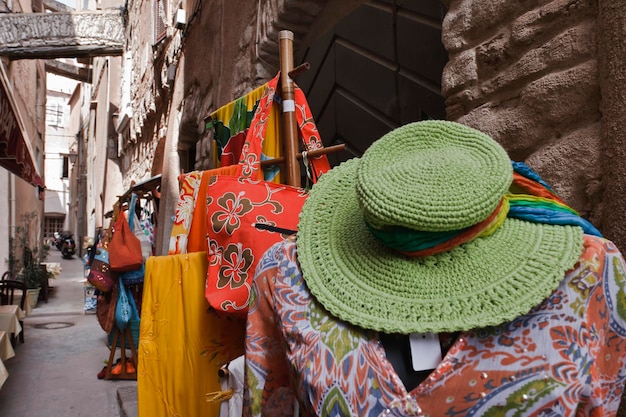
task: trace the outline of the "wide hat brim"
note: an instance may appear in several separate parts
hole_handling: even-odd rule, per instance
[[[363,219],[354,185],[359,159],[352,159],[331,170],[315,185],[302,210],[297,235],[298,258],[306,284],[321,305],[336,317],[363,328],[389,333],[436,332],[460,331],[500,324],[524,314],[544,300],[558,286],[566,271],[574,266],[582,250],[582,230],[578,227],[540,224],[509,218],[490,236],[473,240],[447,252],[422,258],[410,258],[384,246],[370,234]]]

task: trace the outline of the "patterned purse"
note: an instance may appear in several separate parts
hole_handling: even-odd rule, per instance
[[[112,221],[101,241],[100,232],[96,233],[94,244],[90,250],[87,263],[90,267],[87,279],[89,283],[102,293],[108,293],[114,288],[118,280],[118,274],[110,269],[109,253],[107,248],[112,228]]]
[[[87,279],[95,288],[104,293],[111,291],[118,281],[118,274],[110,269],[109,258],[109,251],[99,244],[95,248],[95,254],[91,263],[90,270]]]

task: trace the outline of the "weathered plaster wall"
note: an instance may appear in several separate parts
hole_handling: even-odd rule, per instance
[[[123,76],[130,78],[124,80],[120,86],[122,97],[119,112],[120,122],[127,116],[129,135],[123,136],[119,144],[120,164],[123,180],[123,189],[128,190],[132,181],[139,182],[161,173],[161,163],[156,173],[153,169],[159,140],[165,133],[165,116],[169,111],[169,96],[171,92],[166,80],[167,65],[172,61],[165,62],[168,49],[173,50],[181,38],[172,27],[168,27],[168,36],[165,40],[155,44],[153,38],[152,3],[148,0],[142,0],[128,3],[128,22],[125,35],[127,44],[123,66],[130,64],[130,68],[122,68]]]
[[[449,10],[443,23],[443,42],[449,53],[449,63],[443,72],[442,89],[447,99],[447,109],[449,118],[485,131],[505,146],[515,160],[525,161],[553,186],[564,199],[584,216],[601,227],[602,169],[600,148],[601,134],[600,89],[598,83],[597,42],[598,0],[557,0],[550,2],[535,0],[516,2],[501,0],[486,2],[470,0],[449,1]]]

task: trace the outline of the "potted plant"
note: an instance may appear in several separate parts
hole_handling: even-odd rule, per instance
[[[29,293],[29,298],[31,303],[31,307],[35,307],[39,298],[40,290],[44,280],[48,278],[48,273],[45,266],[41,264],[46,260],[49,250],[49,246],[42,243],[34,244],[29,240],[28,225],[37,223],[32,221],[36,214],[32,213],[21,217],[26,226],[20,226],[16,227],[14,236],[9,238],[9,252],[8,267],[11,275],[24,282]]]
[[[39,297],[40,290],[43,284],[43,280],[47,278],[47,272],[45,266],[40,264],[45,260],[45,256],[41,257],[40,253],[42,249],[38,248],[34,250],[27,246],[23,247],[23,267],[20,274],[17,277],[25,282],[28,292],[30,293],[31,307],[35,306]]]

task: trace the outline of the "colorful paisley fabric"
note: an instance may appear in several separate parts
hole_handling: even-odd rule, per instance
[[[469,331],[460,335],[434,371],[416,388],[408,392],[389,361],[376,333],[352,326],[329,315],[309,293],[298,268],[296,245],[292,239],[273,246],[259,262],[255,278],[246,331],[246,394],[244,416],[292,416],[296,398],[302,416],[537,416],[579,417],[584,416],[615,416],[626,379],[626,275],[624,259],[613,243],[602,238],[585,235],[585,248],[578,263],[566,275],[557,290],[527,314],[500,326]]]

